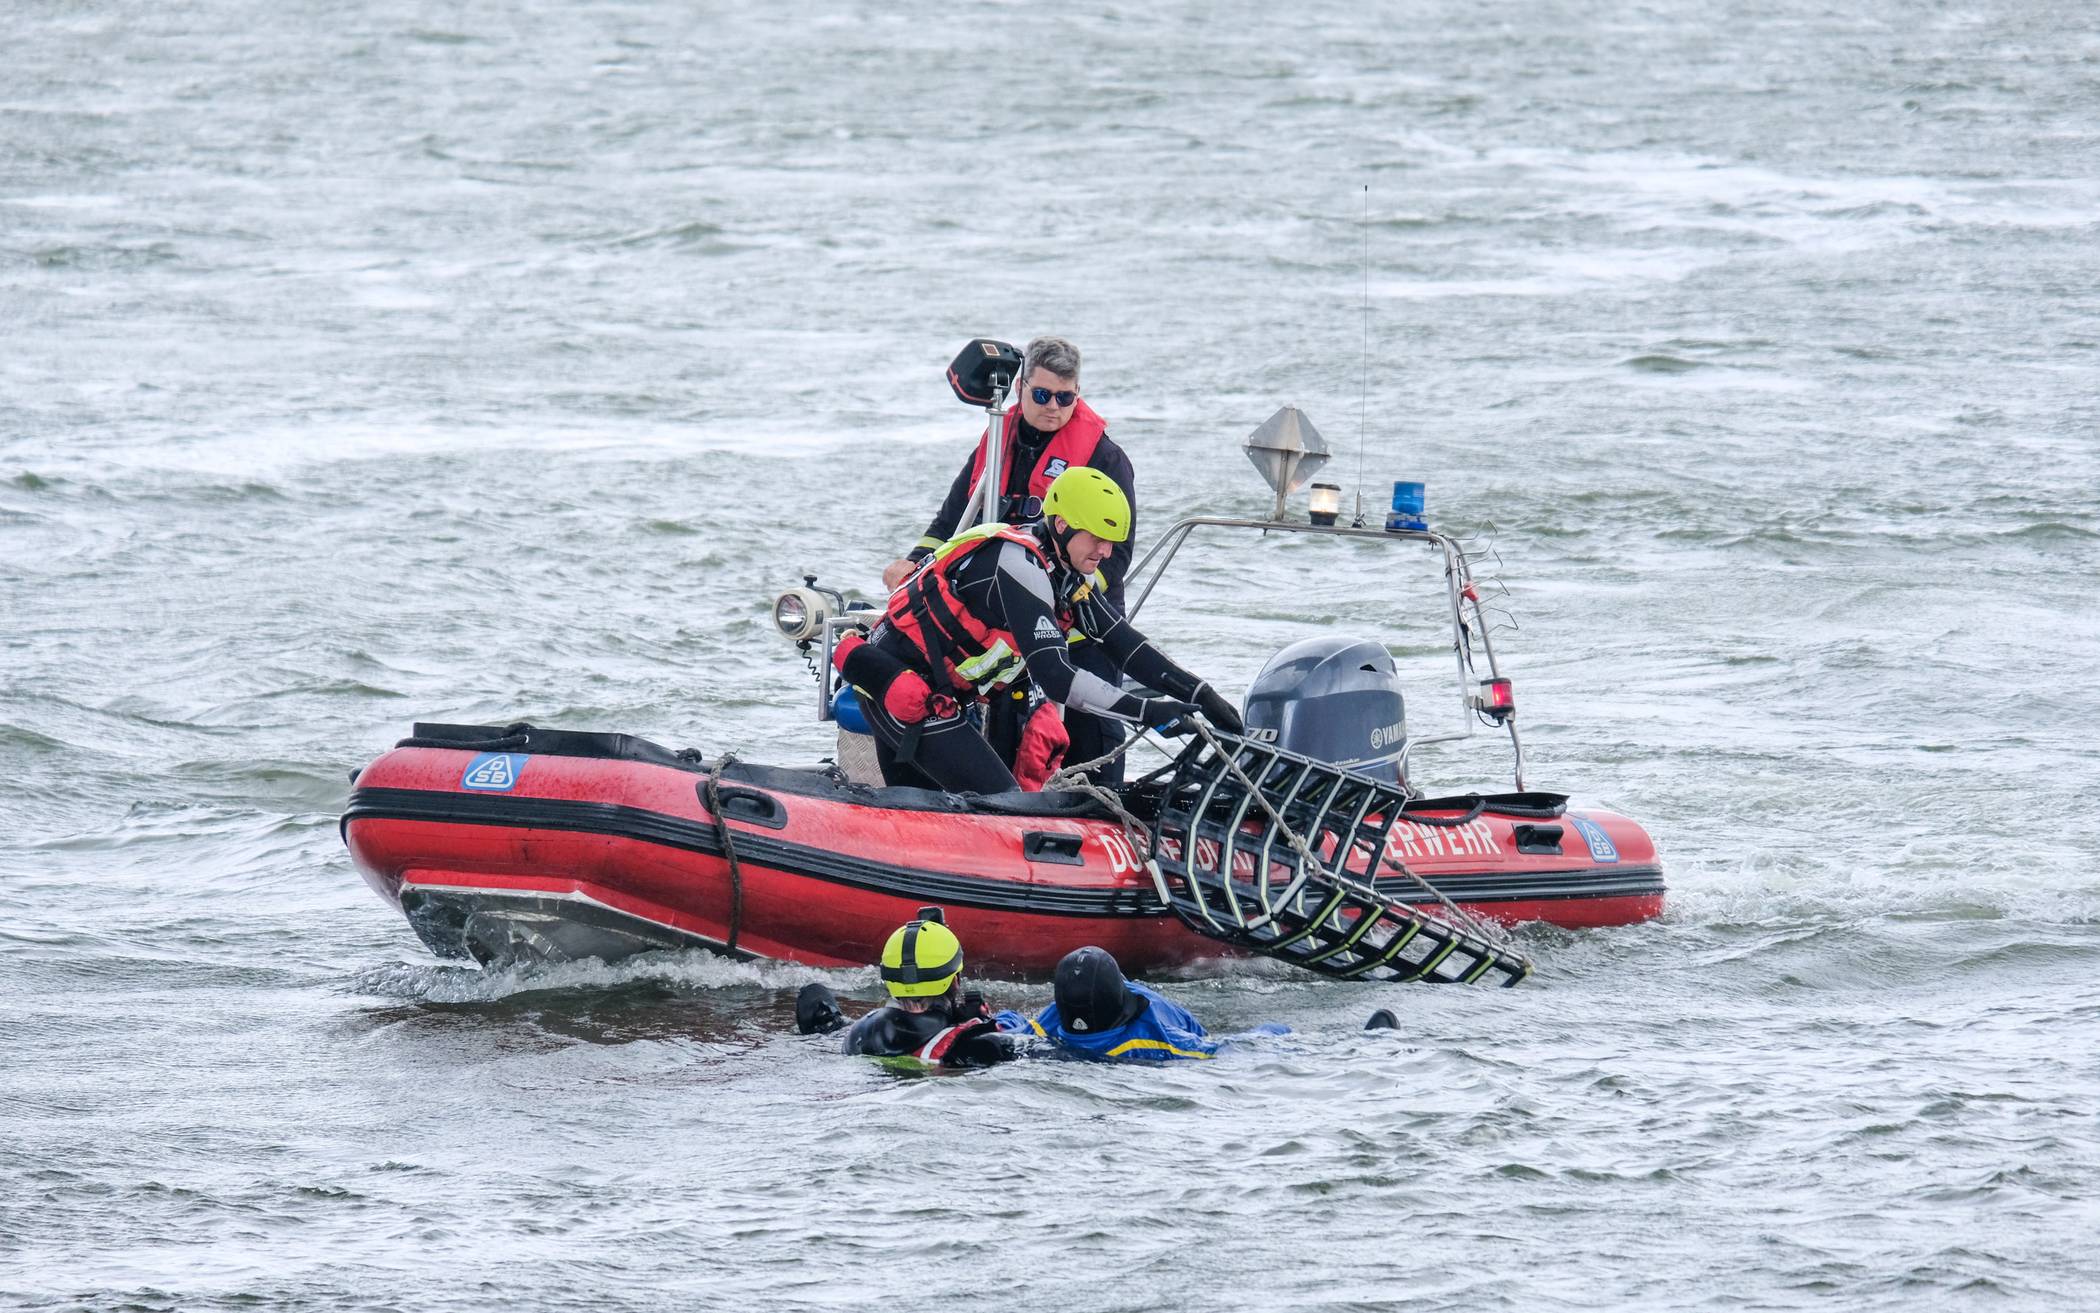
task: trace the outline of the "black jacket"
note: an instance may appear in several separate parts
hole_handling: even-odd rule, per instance
[[[938,1002],[920,1013],[888,1005],[864,1016],[848,1031],[843,1048],[847,1054],[915,1059],[927,1066],[954,1069],[984,1068],[1014,1058],[1019,1048],[1015,1037],[999,1031],[980,1004],[970,1014],[959,1019],[944,1002]]]
[[[1125,577],[1132,563],[1137,507],[1133,467],[1126,453],[1105,432],[1087,465],[1108,475],[1122,490],[1132,505],[1132,535],[1116,545],[1101,570],[1108,582],[1108,597],[1121,609]],[[1029,507],[1028,482],[1051,435],[1038,432],[1023,420],[1017,425],[1016,458],[1001,469],[1006,488],[998,518],[1005,523],[1022,524],[1037,517],[1041,507]],[[915,563],[953,537],[962,526],[958,523],[971,497],[976,450],[973,446],[921,541],[906,556]]]

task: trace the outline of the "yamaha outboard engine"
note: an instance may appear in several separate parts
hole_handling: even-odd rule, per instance
[[[1272,741],[1285,750],[1403,785],[1400,769],[1406,736],[1404,703],[1394,663],[1382,644],[1340,637],[1320,637],[1293,643],[1273,656],[1250,687],[1244,711],[1250,737]]]

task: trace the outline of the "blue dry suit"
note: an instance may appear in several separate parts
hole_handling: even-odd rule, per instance
[[[1147,1006],[1135,1019],[1118,1028],[1096,1032],[1076,1032],[1063,1025],[1056,1003],[1052,1003],[1032,1020],[1012,1011],[1001,1012],[995,1019],[1002,1030],[1022,1031],[1041,1036],[1078,1055],[1107,1061],[1168,1061],[1212,1058],[1229,1039],[1212,1037],[1188,1010],[1134,980],[1127,989],[1145,999]],[[1256,1027],[1251,1034],[1275,1035],[1288,1033],[1289,1028],[1273,1022]]]

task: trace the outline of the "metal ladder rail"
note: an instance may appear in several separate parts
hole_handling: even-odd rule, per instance
[[[1395,981],[1474,982],[1499,965],[1512,984],[1528,973],[1522,963],[1504,961],[1492,947],[1463,935],[1457,928],[1433,918],[1355,899],[1338,890],[1318,919],[1289,937],[1271,940],[1258,935],[1240,936],[1242,947],[1336,978],[1361,978],[1377,971]],[[1411,946],[1421,945],[1417,956],[1403,957]],[[1442,969],[1456,958],[1456,964],[1448,971]]]
[[[1249,884],[1251,896],[1262,910],[1254,923],[1243,920],[1243,927],[1252,930],[1275,920],[1277,901],[1287,902],[1305,887],[1311,877],[1302,854],[1292,849],[1290,863],[1291,874],[1280,897],[1273,894],[1269,857],[1279,828],[1265,821],[1262,827],[1265,833]],[[1234,871],[1232,860],[1243,833],[1241,827],[1255,796],[1248,792],[1234,811],[1220,865],[1221,876],[1230,882]],[[1304,785],[1314,777],[1314,763],[1308,761],[1299,764],[1282,796],[1270,801],[1278,815],[1284,815]],[[1289,770],[1288,762],[1278,762],[1281,769]]]
[[[1339,845],[1342,833],[1353,835],[1359,830],[1373,805],[1378,801],[1378,791],[1365,781],[1359,780],[1343,772],[1337,772],[1338,789],[1345,787],[1354,787],[1361,793],[1361,801],[1355,804],[1349,823],[1341,828],[1336,838]],[[1306,915],[1301,894],[1296,912],[1301,916]],[[1338,864],[1342,874],[1348,875],[1347,863],[1345,859]],[[1335,801],[1331,798],[1328,805],[1331,811]],[[1317,835],[1313,843],[1317,852]]]
[[[1190,821],[1183,844],[1183,865],[1192,875],[1202,868],[1203,819],[1219,804],[1220,789],[1227,789],[1226,797],[1238,796],[1220,839],[1215,842],[1220,851],[1219,878],[1213,891],[1230,911],[1230,924],[1224,924],[1209,908],[1198,881],[1192,881],[1191,888],[1203,910],[1205,921],[1224,933],[1249,930],[1247,914],[1232,886],[1230,870],[1231,821],[1243,818],[1254,797],[1239,786],[1231,771],[1217,767],[1189,810]],[[1239,740],[1230,758],[1249,779],[1262,780],[1281,759],[1282,753],[1249,740]],[[1191,759],[1201,759],[1200,750]]]
[[[1254,793],[1241,789],[1236,804],[1218,825],[1221,832],[1217,845],[1217,874],[1220,885],[1230,899],[1235,920],[1242,931],[1256,929],[1256,925],[1250,925],[1244,900],[1235,886],[1233,863],[1239,829],[1254,801]],[[1250,770],[1246,773],[1259,784],[1265,783],[1277,760],[1272,755],[1258,771]],[[1203,817],[1198,816],[1194,832],[1200,836]],[[1266,877],[1266,871],[1257,871],[1255,878],[1256,882]]]
[[[1475,983],[1492,970],[1501,969],[1509,986],[1529,976],[1529,963],[1436,918],[1337,892],[1314,922],[1286,939],[1263,942],[1259,936],[1249,936],[1244,947],[1317,972],[1343,978],[1361,978],[1376,972],[1398,982]],[[1418,956],[1405,956],[1409,948],[1421,945]]]
[[[1424,917],[1419,910],[1393,899],[1391,908],[1381,908],[1377,917],[1367,910],[1359,915],[1375,922],[1347,938],[1350,949],[1367,939],[1375,940],[1376,919],[1404,918],[1404,928],[1388,933],[1384,945],[1341,973],[1354,977],[1391,963],[1426,929],[1433,940],[1442,940],[1442,947],[1425,955],[1419,967],[1401,979],[1456,979],[1470,984],[1495,966],[1501,955],[1500,949],[1465,932],[1464,927],[1450,926],[1437,917]],[[1387,899],[1375,890],[1375,874],[1386,862],[1387,843],[1393,826],[1401,818],[1401,807],[1387,805],[1375,821],[1369,818],[1369,805],[1379,801],[1380,788],[1366,789],[1366,808],[1351,818],[1351,824],[1335,832],[1335,873],[1343,882],[1358,883],[1383,903]],[[1463,969],[1451,978],[1436,974],[1437,968],[1463,950],[1465,959]],[[1366,855],[1362,877],[1349,870],[1349,861],[1359,843],[1363,844]]]
[[[1318,861],[1321,836],[1329,831],[1333,806],[1345,789],[1356,787],[1365,791],[1365,811],[1377,798],[1377,784],[1323,763],[1279,753],[1274,753],[1280,771],[1295,761],[1297,768],[1288,788],[1279,795],[1270,795],[1268,775],[1249,775],[1267,797],[1270,810],[1291,825],[1294,806],[1302,803],[1306,813],[1294,823]],[[1284,836],[1280,826],[1269,822],[1257,857],[1256,878],[1249,882],[1253,897],[1261,906],[1261,916],[1245,925],[1253,930],[1278,915],[1278,904],[1288,905],[1303,894],[1314,872],[1307,870],[1305,860],[1294,845],[1289,845],[1291,876],[1279,894],[1270,877],[1278,840]],[[1248,793],[1233,811],[1231,839],[1235,849],[1241,841],[1240,825],[1255,799]],[[1327,780],[1323,797],[1305,796],[1305,786],[1319,777]],[[1230,879],[1233,867],[1222,864],[1221,877]],[[1324,862],[1320,873],[1331,875]]]
[[[1324,797],[1309,805],[1308,814],[1297,822],[1314,854],[1326,853],[1327,875],[1349,880],[1348,856],[1369,812],[1380,799],[1380,784],[1340,769],[1307,762],[1308,775],[1315,768],[1330,778]],[[1350,807],[1349,819],[1342,823],[1334,813],[1352,790],[1362,799]],[[1265,857],[1272,852],[1281,832],[1273,824],[1262,848]],[[1275,801],[1276,812],[1290,821],[1289,797]],[[1265,907],[1273,916],[1275,908],[1265,903]],[[1289,902],[1289,895],[1277,901]],[[1383,830],[1376,841],[1382,842]]]
[[[1197,833],[1191,825],[1174,840],[1180,848],[1179,863],[1183,869],[1182,882],[1194,904],[1194,915],[1204,923],[1200,927],[1170,898],[1170,902],[1186,922],[1200,930],[1206,926],[1216,938],[1231,933],[1211,910],[1198,880],[1193,877],[1196,858]],[[1169,838],[1165,820],[1177,810],[1174,800],[1185,789],[1196,789],[1195,781],[1189,778],[1189,769],[1204,747],[1200,742],[1194,742],[1166,768],[1170,772],[1162,794],[1158,816],[1154,823],[1154,857],[1166,850],[1163,842]],[[1219,770],[1212,773],[1187,807],[1191,816],[1200,815],[1207,808],[1209,796],[1220,787],[1230,772]]]
[[[1267,748],[1251,749],[1244,740],[1232,744],[1230,757],[1258,788],[1283,808],[1303,806],[1310,815],[1308,847],[1318,854],[1322,839],[1330,843],[1320,871],[1310,871],[1293,846],[1294,876],[1278,899],[1266,880],[1277,837],[1273,821],[1257,853],[1257,876],[1250,895],[1242,893],[1232,871],[1251,797],[1245,787],[1224,787],[1232,772],[1196,744],[1147,780],[1167,779],[1154,832],[1160,838],[1180,828],[1181,872],[1175,880],[1187,898],[1166,897],[1177,916],[1202,933],[1324,974],[1354,979],[1376,972],[1401,980],[1473,983],[1498,967],[1511,985],[1529,976],[1531,964],[1460,927],[1381,894],[1370,883],[1384,862],[1385,840],[1406,799],[1403,792],[1320,763],[1307,768],[1304,758]],[[1202,861],[1198,842],[1212,826],[1221,834],[1216,864]],[[1329,890],[1318,908],[1307,912],[1306,895],[1315,881]],[[1363,877],[1349,869],[1358,842],[1367,847]],[[1316,778],[1327,785],[1314,797],[1305,797],[1305,785]],[[1261,903],[1263,914],[1249,919],[1245,898]],[[1277,922],[1285,914],[1299,922],[1294,930]],[[1420,957],[1402,956],[1420,941]],[[1370,810],[1383,800],[1376,821]],[[1452,971],[1440,969],[1456,958]]]
[[[1272,919],[1278,914],[1278,903],[1287,907],[1295,900],[1302,900],[1308,881],[1297,878],[1287,884],[1282,894],[1274,893],[1267,875],[1276,859],[1274,853],[1282,831],[1271,823],[1266,827],[1256,859],[1260,879],[1256,886],[1265,917]],[[1308,796],[1302,799],[1315,819],[1307,842],[1315,854],[1319,853],[1318,821],[1327,815],[1339,795],[1349,784],[1348,777],[1339,773],[1323,772],[1328,777],[1324,791],[1316,800]],[[1277,813],[1289,819],[1292,803],[1300,800],[1301,789],[1315,777],[1314,763],[1305,762],[1289,793],[1275,803]],[[1291,847],[1289,860],[1295,872],[1303,873],[1303,857]]]

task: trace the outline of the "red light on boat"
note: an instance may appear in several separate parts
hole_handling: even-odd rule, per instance
[[[1497,677],[1480,682],[1481,692],[1475,697],[1475,706],[1481,711],[1499,721],[1513,714],[1515,709],[1513,686],[1507,677]]]

